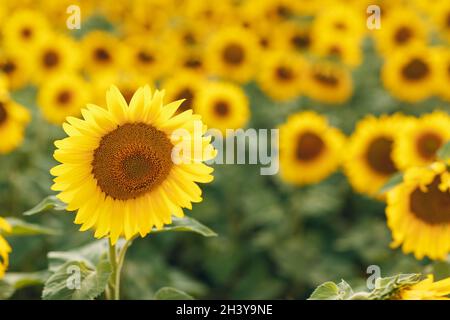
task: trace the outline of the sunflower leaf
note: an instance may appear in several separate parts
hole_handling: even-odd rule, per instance
[[[340,295],[340,290],[339,286],[335,283],[331,281],[328,281],[318,286],[311,295],[308,299],[309,300],[342,300],[342,298]]]
[[[155,293],[155,299],[158,300],[194,300],[194,298],[188,294],[182,291],[175,288],[169,287],[164,287],[160,289]]]
[[[218,235],[209,228],[194,219],[189,217],[179,218],[172,218],[172,224],[165,226],[161,229],[152,231],[152,232],[157,233],[168,232],[172,231],[179,232],[191,232],[199,234],[206,237],[214,237]]]
[[[11,232],[8,232],[8,235],[19,236],[44,235],[59,235],[60,233],[59,231],[46,227],[41,226],[37,224],[32,224],[16,218],[9,217],[7,220],[9,224],[10,224],[12,228]]]
[[[18,273],[10,272],[6,273],[4,277],[0,282],[0,299],[8,299],[18,290],[26,287],[44,284],[48,276],[48,271],[39,271],[41,272],[23,273]]]
[[[44,287],[42,298],[46,300],[93,300],[104,292],[111,274],[112,268],[109,262],[107,254],[104,253],[97,264],[93,266],[86,264],[85,261],[69,261],[60,266],[47,280]]]
[[[401,183],[403,180],[403,173],[399,172],[394,174],[393,174],[387,182],[382,186],[378,192],[379,196],[380,195],[384,194],[389,191],[397,185]]]
[[[450,160],[450,141],[449,141],[440,148],[437,153],[438,158],[444,161]]]
[[[34,207],[30,209],[23,213],[23,215],[28,216],[34,215],[40,213],[50,210],[54,210],[61,211],[66,210],[67,205],[58,199],[57,200],[56,196],[52,195],[45,198],[38,204]]]

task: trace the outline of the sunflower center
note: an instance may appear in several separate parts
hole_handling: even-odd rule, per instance
[[[186,32],[183,36],[183,40],[185,44],[190,45],[195,45],[196,43],[196,39],[192,32]]]
[[[446,26],[449,30],[450,28],[450,12],[448,12],[446,18]]]
[[[293,79],[294,75],[291,69],[288,68],[284,66],[281,66],[276,69],[276,74],[279,79],[283,81],[289,81]]]
[[[338,78],[330,74],[326,74],[318,72],[320,73],[314,73],[314,79],[321,83],[322,84],[329,87],[333,87],[337,86],[339,82]]]
[[[0,102],[0,125],[4,123],[7,119],[8,114],[7,113],[6,109],[3,102]]]
[[[410,196],[410,210],[417,218],[431,225],[449,223],[450,221],[450,192],[442,192],[439,188],[441,181],[440,177],[438,175],[428,187],[427,185],[427,192],[423,192],[420,188],[415,189]]]
[[[94,52],[94,56],[96,60],[103,62],[105,62],[109,61],[111,57],[108,51],[104,48],[97,48]]]
[[[375,171],[383,175],[390,175],[396,172],[397,170],[392,160],[391,155],[393,143],[392,139],[385,137],[380,137],[373,140],[369,145],[366,156],[369,166]]]
[[[276,14],[281,18],[287,18],[291,16],[291,11],[289,7],[282,5],[278,5],[276,9]]]
[[[430,132],[422,134],[418,139],[417,142],[417,149],[419,153],[423,158],[428,159],[433,159],[435,156],[437,151],[441,146],[443,142],[441,138],[441,137],[434,133]]]
[[[322,139],[316,134],[312,132],[305,132],[298,137],[295,153],[297,159],[301,161],[309,161],[313,160],[319,156],[323,152],[325,145]]]
[[[230,107],[227,101],[219,100],[214,105],[214,111],[217,116],[222,117],[226,117],[230,112]]]
[[[68,90],[62,90],[57,96],[57,100],[61,105],[65,105],[69,103],[72,99],[72,93]]]
[[[154,62],[154,57],[150,54],[142,51],[138,53],[138,58],[142,63],[149,64],[153,62]]]
[[[192,102],[194,98],[194,92],[189,88],[184,88],[176,95],[175,100],[175,101],[185,99],[185,100],[182,104],[178,110],[179,113],[188,110],[192,108]]]
[[[4,73],[9,74],[13,73],[16,69],[16,65],[12,61],[8,61],[4,63],[1,68]]]
[[[301,49],[306,49],[310,46],[311,42],[309,35],[296,35],[291,38],[291,42],[296,48]]]
[[[229,64],[234,65],[238,65],[242,63],[244,59],[245,54],[243,49],[240,45],[236,44],[230,44],[225,47],[225,48],[223,52],[223,57],[225,61]]]
[[[184,64],[185,66],[186,67],[192,69],[197,69],[202,67],[202,61],[196,58],[190,58],[186,60]]]
[[[43,62],[46,68],[52,68],[54,67],[58,64],[59,60],[59,56],[58,56],[57,52],[53,51],[54,50],[49,50],[45,52],[43,56]]]
[[[407,64],[403,67],[402,72],[403,75],[406,79],[414,81],[420,80],[426,77],[429,72],[430,72],[429,67],[424,61],[418,58],[414,58]]]
[[[399,44],[403,44],[409,41],[413,34],[410,28],[403,26],[404,27],[400,27],[396,32],[394,36],[395,42]]]
[[[27,27],[26,27],[22,29],[21,32],[22,37],[27,39],[31,37],[33,33],[32,29],[31,29]]]
[[[94,152],[94,158],[92,164],[92,172],[96,180],[98,185],[103,192],[114,199],[125,200],[138,197],[150,191],[154,188],[161,184],[168,175],[172,166],[171,151],[173,146],[164,133],[149,125],[142,123],[129,123],[121,126],[106,135],[102,138],[99,146]]]

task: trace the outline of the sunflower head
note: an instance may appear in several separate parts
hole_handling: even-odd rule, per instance
[[[450,277],[434,282],[434,277],[430,273],[427,278],[417,283],[400,287],[393,298],[393,299],[406,300],[450,300]]]
[[[0,137],[4,137],[0,141],[0,154],[10,152],[19,146],[23,140],[26,126],[30,120],[30,113],[26,108],[12,100],[6,92],[0,92]]]
[[[80,230],[95,229],[95,237],[109,236],[113,245],[121,235],[128,239],[138,234],[145,236],[155,227],[159,229],[171,223],[172,215],[179,217],[183,216],[183,208],[192,209],[192,202],[201,202],[201,190],[195,182],[210,182],[212,169],[201,162],[215,157],[215,151],[210,144],[210,139],[203,136],[207,128],[201,122],[199,116],[193,114],[191,110],[175,115],[181,100],[163,106],[164,92],[156,91],[153,96],[148,86],[139,88],[128,104],[117,88],[113,86],[106,92],[107,109],[91,104],[81,111],[83,119],[68,117],[63,127],[69,137],[55,142],[57,149],[54,154],[55,159],[62,163],[51,170],[52,174],[56,176],[52,189],[60,192],[57,197],[68,204],[68,210],[77,212],[75,223],[82,225]],[[188,152],[193,142],[201,144],[201,152]],[[180,150],[183,161],[178,161],[174,155],[175,146]]]

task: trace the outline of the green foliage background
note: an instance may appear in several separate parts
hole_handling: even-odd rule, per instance
[[[383,276],[399,273],[434,271],[437,276],[450,273],[449,264],[420,261],[389,248],[390,234],[385,222],[384,204],[354,193],[343,174],[339,172],[319,184],[303,187],[290,186],[281,181],[278,176],[260,176],[258,166],[244,165],[215,165],[215,181],[204,187],[204,201],[186,213],[213,229],[219,236],[212,239],[188,233],[151,234],[143,239],[137,239],[129,251],[123,275],[122,297],[126,299],[150,299],[159,288],[167,286],[175,287],[197,298],[296,299],[307,298],[318,284],[330,280],[338,282],[343,277],[356,288],[365,284],[367,266],[380,265]],[[245,88],[251,102],[252,118],[249,128],[274,128],[284,121],[289,114],[302,110],[314,110],[327,115],[332,123],[350,135],[356,122],[368,113],[379,114],[399,111],[418,115],[439,108],[450,111],[449,103],[433,99],[420,104],[410,105],[395,101],[382,87],[379,76],[382,61],[374,52],[372,43],[368,40],[365,44],[365,61],[354,73],[355,92],[351,101],[341,106],[323,105],[303,98],[284,104],[276,104],[264,96],[254,83]],[[28,128],[25,142],[17,151],[0,158],[0,216],[19,216],[50,193],[51,177],[48,170],[57,163],[52,158],[54,140],[64,137],[62,129],[48,124],[43,120],[35,103],[36,89],[29,87],[12,94],[14,98],[32,111],[33,121]],[[79,232],[73,222],[74,214],[59,211],[26,218],[31,222],[35,222],[60,231],[60,235],[9,238],[12,248],[10,271],[31,272],[48,269],[48,260],[46,254],[50,251],[66,251],[93,241],[92,232]],[[16,299],[41,299],[42,285],[17,291],[11,298]]]

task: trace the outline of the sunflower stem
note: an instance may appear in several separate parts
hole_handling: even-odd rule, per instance
[[[133,237],[125,242],[124,246],[120,250],[118,256],[117,253],[116,246],[111,244],[109,241],[109,255],[112,271],[110,278],[109,283],[106,294],[107,299],[112,300],[120,300],[120,292],[121,274],[127,250],[131,245],[135,237]]]

